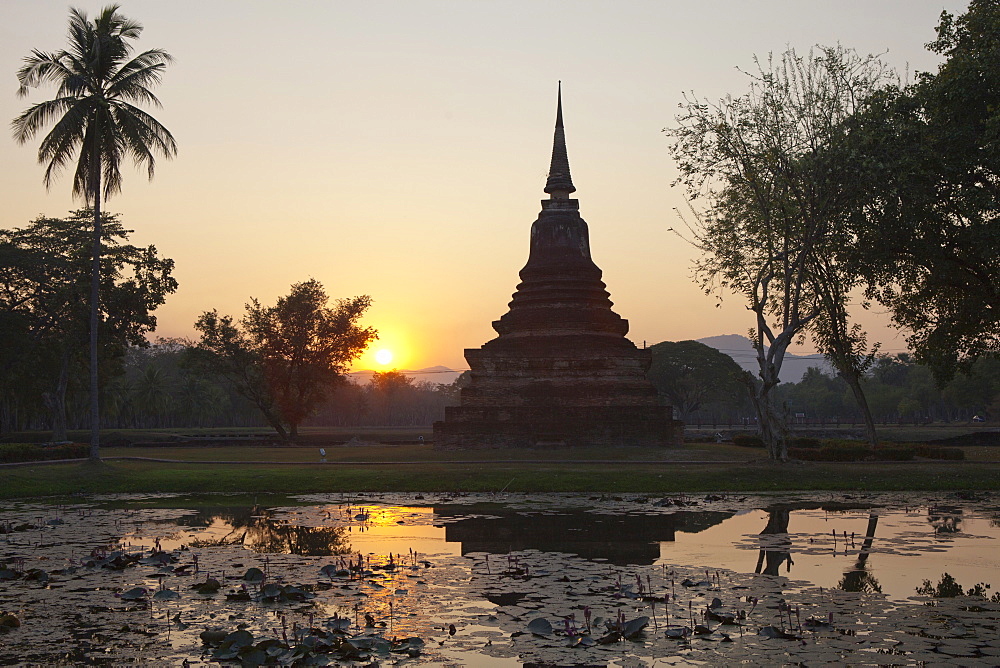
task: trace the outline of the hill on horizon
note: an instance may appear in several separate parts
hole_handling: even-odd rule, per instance
[[[415,370],[401,369],[392,369],[402,373],[416,382],[424,381],[435,384],[451,384],[462,372],[440,365]],[[347,375],[350,380],[359,384],[368,384],[376,371],[367,369],[350,371]]]
[[[697,341],[728,355],[743,369],[755,374],[758,370],[755,351],[751,342],[747,337],[735,334],[703,337]],[[833,368],[821,354],[798,355],[786,351],[780,375],[781,383],[798,383],[809,367],[817,367],[826,374],[834,374]],[[414,370],[404,369],[395,369],[417,382],[423,381],[438,384],[451,384],[463,372],[443,365],[437,365]],[[358,384],[368,384],[376,371],[368,369],[362,369],[348,372],[347,377]]]
[[[750,339],[742,335],[730,334],[702,338],[697,341],[731,356],[741,368],[756,375],[759,369],[756,359],[756,352]],[[808,368],[815,367],[828,374],[835,374],[832,367],[822,354],[797,355],[786,351],[779,376],[782,383],[796,383],[800,381]]]

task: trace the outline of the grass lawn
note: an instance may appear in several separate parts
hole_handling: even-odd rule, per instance
[[[370,446],[329,448],[327,464],[320,464],[317,448],[228,446],[205,447],[104,448],[104,457],[135,456],[185,460],[197,463],[157,462],[109,459],[99,464],[68,463],[0,468],[0,499],[85,493],[174,492],[183,493],[216,492],[285,493],[381,491],[590,492],[700,493],[709,491],[748,492],[814,490],[894,491],[899,490],[1000,490],[1000,448],[968,448],[978,461],[954,462],[851,463],[809,462],[778,464],[762,459],[762,451],[732,446],[695,444],[676,449],[623,448],[619,449],[469,451],[436,451],[428,446]],[[282,464],[254,464],[258,461],[274,461]]]

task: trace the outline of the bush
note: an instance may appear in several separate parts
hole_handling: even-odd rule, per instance
[[[965,452],[960,448],[935,446],[924,444],[914,446],[915,454],[919,456],[930,459],[951,460],[965,460]]]
[[[733,444],[739,446],[743,447],[764,448],[764,442],[760,436],[752,434],[741,433],[733,435],[732,440]]]
[[[876,448],[874,455],[875,460],[880,461],[909,461],[913,459],[915,455],[913,447],[902,445],[887,445]]]
[[[868,445],[859,443],[837,443],[824,446],[819,449],[820,459],[824,461],[837,461],[841,462],[854,461],[858,461],[866,459],[871,455],[871,449]]]
[[[913,459],[916,453],[913,447],[905,445],[894,445],[880,446],[874,451],[866,444],[848,441],[832,441],[818,449],[809,447],[789,448],[789,457],[797,459],[811,461],[823,461],[846,462],[871,460],[880,461],[908,461]]]
[[[788,444],[789,448],[817,448],[821,447],[821,442],[819,438],[805,437],[795,437],[788,440]]]
[[[32,443],[10,443],[8,444],[0,444],[0,462],[8,463],[68,459],[86,458],[89,453],[89,446],[85,444],[65,444],[53,446],[44,446]]]

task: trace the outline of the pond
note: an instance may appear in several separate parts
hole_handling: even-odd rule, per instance
[[[1000,585],[1000,498],[993,494],[926,494],[660,497],[644,495],[408,495],[370,494],[275,497],[136,495],[77,498],[71,503],[9,502],[0,514],[0,663],[143,665],[258,665],[619,666],[820,663],[859,665],[1000,664],[1000,598],[990,585]]]

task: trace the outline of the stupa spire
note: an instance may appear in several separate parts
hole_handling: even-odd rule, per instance
[[[557,110],[552,153],[548,177],[544,192],[549,193],[552,199],[567,199],[570,194],[577,191],[572,182],[566,146],[562,115],[561,98],[561,82],[560,80],[557,97]]]

